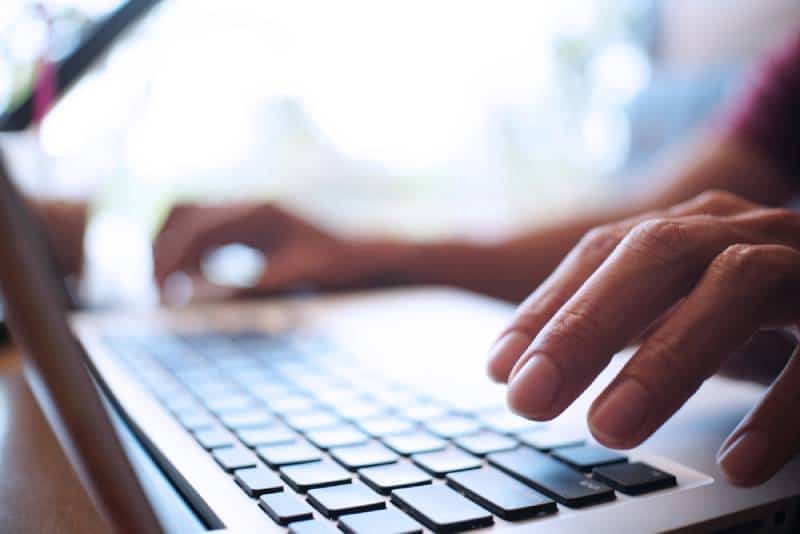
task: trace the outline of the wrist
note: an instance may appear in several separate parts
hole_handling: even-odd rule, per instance
[[[369,238],[351,242],[350,251],[359,267],[359,276],[367,285],[374,286],[403,285],[423,282],[418,280],[421,250],[419,243],[395,238]]]
[[[482,279],[491,278],[492,267],[500,261],[500,249],[497,244],[463,240],[412,241],[398,239],[375,239],[360,243],[368,258],[366,263],[371,270],[368,274],[376,285],[453,285],[481,291]]]

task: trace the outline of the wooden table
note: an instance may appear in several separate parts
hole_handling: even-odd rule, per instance
[[[20,358],[14,349],[6,347],[0,348],[0,531],[4,533],[68,534],[72,533],[91,534],[108,532],[64,455],[23,378]]]

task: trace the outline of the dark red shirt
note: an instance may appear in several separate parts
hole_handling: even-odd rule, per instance
[[[797,31],[784,46],[766,60],[754,74],[741,99],[735,102],[729,120],[730,134],[773,160],[775,164],[789,176],[800,180],[800,31]]]

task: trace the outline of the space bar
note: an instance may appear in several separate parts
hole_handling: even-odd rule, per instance
[[[575,508],[609,501],[615,499],[615,492],[606,485],[591,479],[559,462],[543,453],[529,449],[522,448],[513,451],[490,454],[487,458],[491,464],[566,506]]]

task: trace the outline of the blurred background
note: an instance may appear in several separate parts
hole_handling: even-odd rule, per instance
[[[180,200],[276,199],[340,231],[400,234],[425,239],[447,235],[496,236],[580,210],[620,201],[647,183],[648,175],[639,171],[665,150],[694,133],[735,89],[752,61],[800,21],[800,4],[795,0],[623,0],[375,2],[162,0],[106,52],[41,121],[28,129],[0,134],[11,168],[23,188],[33,196],[91,199],[92,212],[86,242],[88,264],[83,292],[95,304],[151,304],[157,301],[150,274],[150,241],[171,204]],[[97,21],[125,2],[121,0],[3,0],[0,10],[0,111],[11,109],[28,95],[42,66],[66,56]]]

